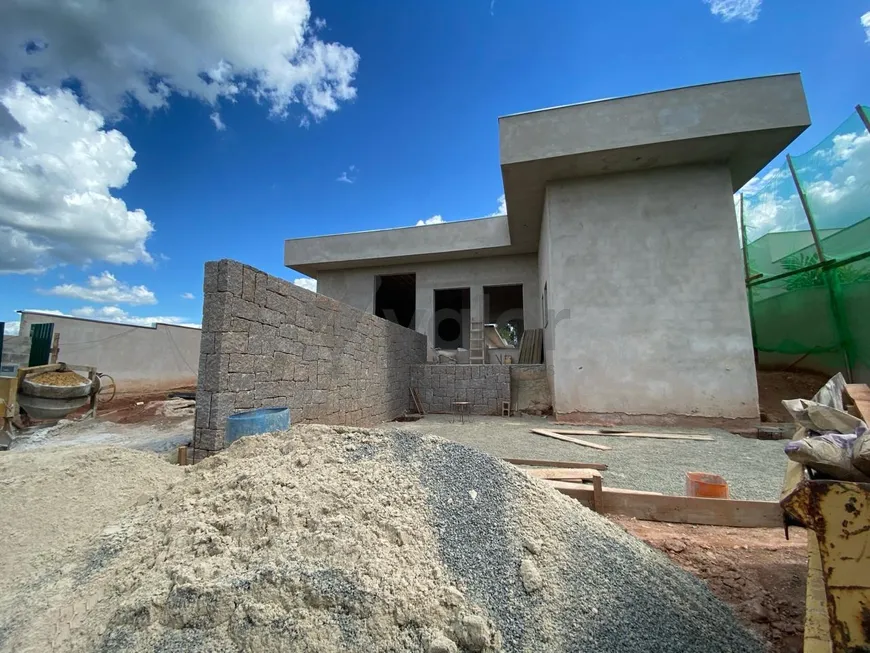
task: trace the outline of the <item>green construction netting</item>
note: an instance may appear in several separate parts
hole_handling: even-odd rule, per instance
[[[826,372],[845,371],[854,379],[870,382],[870,134],[858,110],[816,147],[753,180],[743,189],[739,204],[743,227],[742,237],[749,275],[748,292],[755,345],[761,366],[810,368]],[[816,238],[811,231],[811,223],[816,227]]]

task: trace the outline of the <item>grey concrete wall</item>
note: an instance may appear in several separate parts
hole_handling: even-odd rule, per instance
[[[411,385],[417,389],[425,411],[429,413],[451,413],[453,409],[453,402],[465,401],[470,402],[470,413],[481,415],[501,415],[501,401],[510,401],[511,389],[510,365],[476,365],[411,365]]]
[[[570,309],[570,316],[551,325],[554,377],[554,409],[559,414],[586,413],[727,418],[757,418],[758,408],[752,344],[729,172],[724,166],[671,167],[646,172],[594,177],[548,185],[546,206],[549,267],[549,310]]]
[[[232,260],[205,263],[203,341],[201,350],[194,448],[211,452],[223,449],[226,418],[235,412],[269,406],[289,406],[292,421],[358,425],[370,425],[399,416],[409,408],[410,365],[425,362],[426,344],[424,336],[327,297],[306,290]]]
[[[546,365],[510,365],[511,404],[513,409],[532,414],[549,414],[552,410],[552,399]]]
[[[20,366],[26,366],[29,361],[30,348],[31,344],[29,333],[16,336],[3,336],[3,350],[1,363],[5,365],[10,364],[16,364]]]
[[[58,360],[69,364],[90,365],[114,377],[118,393],[139,393],[165,390],[196,385],[201,333],[200,329],[173,325],[140,326],[105,322],[80,318],[64,317],[24,311],[21,318],[20,333],[29,335],[31,324],[54,323],[54,333],[59,334],[59,349]]]
[[[371,314],[374,308],[375,275],[416,273],[416,330],[426,335],[430,346],[434,346],[434,290],[441,289],[470,287],[471,291],[471,319],[483,321],[483,287],[494,285],[523,284],[523,305],[525,328],[539,328],[541,318],[538,285],[538,261],[536,254],[470,258],[460,261],[435,262],[334,271],[323,271],[318,274],[318,293],[331,297]]]

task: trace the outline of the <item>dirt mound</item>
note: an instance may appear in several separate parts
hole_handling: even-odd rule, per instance
[[[701,583],[616,526],[502,462],[455,443],[406,433],[308,426],[282,434],[242,439],[222,454],[186,470],[180,483],[157,489],[70,559],[62,578],[12,591],[34,609],[12,621],[0,613],[1,650],[48,650],[53,645],[69,651],[425,651],[429,653],[468,651],[758,651],[760,646]]]

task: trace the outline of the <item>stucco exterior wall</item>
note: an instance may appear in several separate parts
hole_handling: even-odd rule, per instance
[[[21,319],[20,334],[29,334],[31,324],[54,323],[54,333],[59,334],[59,346],[58,361],[70,364],[91,365],[113,377],[119,394],[158,391],[196,385],[200,349],[201,329],[163,324],[152,326],[140,326],[24,312]]]
[[[725,166],[694,166],[594,177],[547,185],[545,228],[549,277],[550,345],[555,351],[548,361],[554,370],[554,409],[559,415],[587,414],[753,418],[758,417],[757,392],[750,328],[729,171]],[[554,321],[552,314],[568,309],[571,315]]]
[[[410,365],[425,362],[426,352],[425,338],[417,333],[324,296],[306,290],[234,260],[205,263],[203,341],[200,359],[200,380],[197,390],[194,448],[196,457],[223,449],[226,419],[235,412],[269,406],[290,407],[291,421],[366,426],[397,417],[409,408]]]
[[[416,277],[416,303],[415,326],[417,331],[426,335],[430,347],[434,345],[434,291],[438,289],[471,288],[471,320],[483,320],[483,286],[522,284],[525,328],[539,328],[541,319],[538,283],[538,259],[536,254],[523,255],[465,259],[463,260],[353,269],[337,271],[321,271],[318,275],[318,292],[371,314],[374,308],[375,276],[414,273]]]

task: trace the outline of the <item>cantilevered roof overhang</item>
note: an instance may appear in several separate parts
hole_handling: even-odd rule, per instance
[[[702,85],[522,113],[499,118],[500,158],[508,215],[441,224],[286,240],[285,245],[285,266],[314,277],[318,271],[532,252],[537,252],[546,184],[554,181],[669,166],[710,163],[728,165],[736,192],[811,124],[800,74],[789,74]]]
[[[734,190],[741,188],[811,124],[800,75],[796,73],[701,85],[614,99],[603,100],[506,116],[499,118],[500,159],[508,213],[511,242],[528,252],[537,250],[546,183],[566,179],[687,164],[724,163],[730,168]]]
[[[510,244],[507,215],[446,223],[286,240],[284,252],[285,265],[303,274],[316,277],[317,271],[400,264],[414,262],[452,260],[480,256],[491,256],[515,253],[518,249]]]

